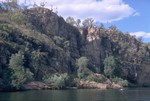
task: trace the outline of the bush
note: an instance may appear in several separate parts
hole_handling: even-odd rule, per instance
[[[20,12],[17,12],[11,15],[11,20],[19,24],[25,24],[27,22],[27,18],[25,14],[24,16],[24,14]]]
[[[26,80],[25,73],[23,65],[24,61],[23,63],[24,57],[24,55],[20,52],[17,53],[12,55],[10,59],[9,65],[9,69],[10,68],[12,72],[11,73],[11,84],[13,87],[20,88],[20,87]]]
[[[115,70],[117,67],[116,62],[116,58],[115,60],[114,56],[110,56],[106,58],[105,57],[104,64],[104,73],[107,77],[112,78],[110,77],[114,76],[115,72]]]
[[[87,76],[86,80],[93,81],[100,83],[102,83],[106,81],[107,79],[104,75],[98,74],[100,75],[95,76],[97,75],[91,75]]]
[[[72,83],[74,87],[75,85],[77,87],[79,85],[80,81],[80,79],[78,78],[74,78]]]
[[[80,58],[76,60],[76,64],[78,68],[77,73],[78,77],[80,78],[84,78],[84,75],[85,77],[88,71],[87,67],[88,63],[89,60],[85,57],[80,57]]]
[[[66,87],[67,83],[68,85],[69,77],[67,73],[61,74],[55,73],[57,74],[48,75],[44,77],[43,76],[43,80],[44,82],[53,86],[56,88],[62,88]]]
[[[116,77],[112,79],[112,81],[123,86],[128,86],[128,81],[126,80],[121,79],[123,78]]]
[[[33,51],[31,55],[31,58],[30,67],[34,74],[34,78],[37,80],[41,80],[43,75],[45,74],[45,69],[43,68],[47,67],[47,62],[46,61],[47,57],[47,53],[43,52],[40,52],[39,50],[37,51]]]
[[[29,69],[25,69],[23,65],[24,63],[24,55],[23,53],[19,51],[18,53],[12,55],[9,62],[9,67],[11,71],[10,78],[10,84],[11,86],[16,88],[19,89],[22,85],[23,84],[28,81],[31,81],[33,79],[32,76],[33,75],[30,71]]]

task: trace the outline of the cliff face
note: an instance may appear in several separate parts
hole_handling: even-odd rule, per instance
[[[26,11],[25,14],[29,16],[29,22],[31,22],[33,26],[34,29],[39,31],[47,36],[53,40],[55,44],[56,45],[60,48],[61,48],[62,53],[59,52],[61,51],[56,52],[55,57],[57,54],[57,61],[60,61],[57,64],[59,65],[59,69],[58,70],[62,68],[66,68],[65,72],[66,71],[73,71],[70,69],[73,69],[75,65],[75,59],[80,57],[80,49],[79,51],[80,43],[80,34],[77,28],[73,27],[65,22],[63,18],[62,17],[58,17],[57,14],[56,14],[51,11],[47,9],[45,9],[38,7],[40,8],[34,8]],[[58,67],[55,63],[53,67]]]
[[[89,60],[88,67],[92,72],[99,73],[104,73],[104,59],[110,56],[114,56],[117,60],[117,64],[119,68],[118,71],[118,76],[128,80],[130,82],[142,86],[150,86],[150,79],[148,78],[150,74],[150,68],[149,70],[150,62],[150,50],[148,45],[138,41],[132,36],[128,34],[123,33],[116,29],[112,28],[106,29],[102,27],[98,27],[90,26],[86,28],[77,28],[66,23],[63,18],[58,16],[50,10],[38,7],[39,8],[34,8],[24,11],[23,13],[26,17],[26,21],[22,24],[18,23],[2,18],[8,15],[3,12],[0,18],[0,62],[0,86],[7,83],[5,71],[8,69],[10,61],[11,56],[19,51],[23,52],[24,58],[24,68],[28,68],[34,75],[34,80],[42,80],[43,76],[48,75],[46,74],[57,72],[62,73],[67,72],[71,74],[75,74],[77,69],[75,65],[76,65],[76,59],[83,56],[87,57]]]
[[[130,34],[125,34],[116,29],[110,29],[112,28],[106,29],[105,29],[102,27],[96,27],[92,26],[85,29],[80,29],[80,32],[83,38],[82,39],[83,43],[84,41],[84,45],[82,47],[82,55],[87,57],[91,60],[90,61],[92,68],[97,67],[97,72],[102,72],[103,70],[104,65],[103,63],[106,57],[110,56],[114,56],[117,58],[118,62],[119,71],[118,75],[123,78],[127,79],[129,82],[134,83],[140,86],[149,86],[150,84],[148,77],[150,72],[149,68],[150,64],[149,65],[150,59],[150,51],[147,45],[143,43],[136,40],[135,37],[128,35]]]

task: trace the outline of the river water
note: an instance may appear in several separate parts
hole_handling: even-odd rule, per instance
[[[17,92],[0,92],[0,101],[150,101],[150,88],[126,88],[128,89],[120,90],[112,90],[114,89],[107,90],[89,89],[69,90],[35,90],[31,91]]]

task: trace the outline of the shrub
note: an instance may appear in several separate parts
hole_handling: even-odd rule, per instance
[[[110,77],[114,76],[115,70],[117,67],[116,62],[116,58],[115,60],[114,56],[110,56],[106,58],[105,57],[104,64],[104,73],[107,77],[112,78]]]
[[[44,82],[53,86],[56,88],[62,88],[66,87],[67,84],[69,80],[69,77],[67,73],[61,74],[55,73],[57,74],[54,74],[50,75],[50,74],[44,77],[43,76],[43,80]]]
[[[80,82],[80,79],[78,78],[74,78],[72,84],[74,86],[78,86]]]
[[[86,67],[87,67],[88,63],[89,60],[85,57],[80,57],[80,58],[76,60],[76,64],[78,68],[77,73],[77,74],[79,78],[83,78],[87,73],[88,71]]]
[[[22,85],[23,84],[28,81],[32,80],[32,75],[33,75],[30,71],[29,69],[25,69],[23,65],[24,63],[24,54],[23,53],[19,51],[18,53],[12,55],[9,62],[9,68],[11,69],[11,73],[10,77],[11,79],[10,80],[10,84],[11,86],[16,88],[19,89]]]
[[[33,51],[31,55],[31,59],[30,66],[32,67],[30,67],[34,74],[34,78],[37,80],[41,80],[44,73],[45,73],[44,68],[47,67],[46,59],[47,57],[47,53],[43,52],[40,52],[39,50],[37,51]]]
[[[22,14],[24,13],[18,12],[16,12],[11,15],[11,20],[19,24],[25,24],[27,22],[27,18],[26,15]]]
[[[102,83],[106,81],[107,79],[105,76],[100,74],[96,76],[97,75],[91,74],[93,75],[88,75],[86,79],[86,80],[93,81],[100,83]]]
[[[128,81],[126,80],[121,79],[123,78],[116,77],[112,79],[112,81],[123,86],[128,86]]]

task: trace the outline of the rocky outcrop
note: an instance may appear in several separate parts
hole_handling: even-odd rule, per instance
[[[55,63],[51,63],[52,67],[56,69],[57,71],[60,70],[60,72],[66,72],[64,71],[70,72],[74,71],[75,62],[76,58],[79,58],[80,56],[80,33],[77,28],[74,27],[66,23],[63,18],[59,16],[50,10],[44,8],[38,7],[36,8],[34,8],[27,10],[24,12],[28,17],[29,22],[32,24],[32,28],[39,31],[47,36],[52,39],[57,46],[61,48],[61,50],[54,50],[54,57],[58,62],[55,61]]]
[[[49,74],[59,72],[57,73],[62,73],[66,72],[69,74],[75,75],[77,71],[76,64],[76,59],[77,59],[83,56],[89,60],[88,65],[88,69],[93,73],[104,73],[104,61],[106,57],[113,56],[117,61],[117,68],[118,66],[117,76],[127,80],[130,82],[139,86],[150,86],[150,78],[149,80],[150,72],[149,68],[150,64],[150,47],[146,44],[139,41],[134,37],[127,34],[123,33],[115,28],[111,28],[105,29],[103,26],[99,27],[95,26],[91,26],[84,28],[82,27],[78,28],[70,25],[65,22],[63,18],[59,16],[50,10],[40,7],[28,9],[22,12],[27,18],[24,24],[21,25],[17,23],[15,24],[11,22],[8,23],[1,18],[0,19],[1,23],[0,24],[0,70],[0,90],[5,84],[3,83],[8,83],[6,77],[8,76],[7,72],[10,72],[8,68],[9,66],[9,61],[11,56],[21,50],[24,54],[24,60],[23,67],[29,69],[34,75],[34,80],[42,81],[43,76]],[[120,86],[114,83],[99,83],[87,81],[81,81],[80,86],[84,88],[97,88],[101,89],[114,88],[121,88]],[[44,89],[48,87],[45,84],[38,82],[33,81],[23,86],[27,89]],[[39,58],[35,61],[34,55],[30,53],[36,53],[35,56]]]
[[[113,82],[105,83],[99,83],[94,81],[82,80],[81,80],[78,87],[79,88],[93,89],[103,89],[101,90],[110,89],[119,89],[124,88],[122,86]]]
[[[22,87],[23,90],[38,90],[47,89],[51,89],[51,87],[50,87],[44,83],[39,81],[33,81],[31,82],[30,82],[26,84],[25,83]]]
[[[137,80],[137,84],[140,86],[144,86],[149,87],[150,85],[150,78],[149,80],[150,74],[150,63],[148,62],[146,62],[142,64],[142,68],[138,68],[141,70],[137,70],[137,77],[136,75]]]
[[[119,67],[118,76],[119,76],[123,78],[128,80],[128,81],[137,85],[138,86],[150,86],[150,82],[148,78],[148,77],[150,73],[149,66],[150,66],[149,61],[150,63],[150,51],[147,45],[143,43],[138,41],[135,37],[128,35],[130,34],[125,34],[114,28],[104,29],[106,28],[100,27],[90,26],[87,28],[83,28],[79,29],[80,32],[82,36],[82,43],[83,43],[81,55],[86,56],[90,61],[90,67],[94,70],[93,68],[97,69],[96,70],[96,72],[103,72],[104,66],[104,64],[103,63],[106,57],[113,56],[118,59],[117,61],[118,69]]]

